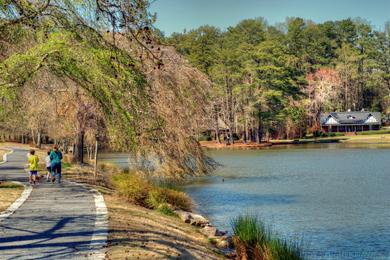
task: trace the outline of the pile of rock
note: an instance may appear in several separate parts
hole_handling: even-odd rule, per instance
[[[175,212],[183,222],[190,224],[194,226],[200,227],[200,232],[209,238],[212,243],[219,249],[225,249],[232,248],[233,244],[232,239],[229,235],[228,237],[227,231],[221,231],[212,225],[209,220],[201,215],[190,212],[179,210],[175,211]]]

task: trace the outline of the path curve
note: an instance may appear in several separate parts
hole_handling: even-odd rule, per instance
[[[105,254],[103,249],[107,239],[107,210],[102,195],[79,184],[67,182],[60,184],[42,183],[34,187],[28,199],[11,215],[0,222],[0,259],[103,259]],[[0,165],[0,180],[27,182],[27,174],[24,169],[27,158],[27,150],[15,148],[13,153],[9,155],[7,163]]]

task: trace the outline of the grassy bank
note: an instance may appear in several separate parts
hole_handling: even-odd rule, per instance
[[[4,211],[5,210],[18,198],[19,198],[24,189],[25,188],[21,185],[10,182],[1,182],[0,185],[0,212]]]
[[[242,215],[232,220],[232,227],[234,234],[233,240],[235,245],[238,259],[268,260],[299,260],[303,259],[302,253],[297,243],[289,242],[278,237],[269,230],[265,228],[264,224],[255,216],[247,215]]]
[[[69,179],[89,185],[103,193],[109,214],[109,232],[106,258],[111,259],[209,259],[220,259],[224,257],[196,227],[187,224],[178,218],[174,212],[175,209],[190,210],[192,205],[191,200],[184,192],[172,185],[153,183],[134,173],[121,172],[118,168],[109,164],[100,164],[99,169],[99,175],[94,179],[91,167],[84,167],[72,166],[64,171],[64,177]]]
[[[106,257],[109,259],[204,259],[221,259],[222,257],[208,242],[204,235],[199,232],[197,228],[184,223],[174,216],[167,216],[157,211],[148,209],[131,203],[124,203],[121,198],[114,194],[112,195],[105,195],[105,199],[109,213],[109,222],[110,228],[109,232],[107,253]]]
[[[358,133],[357,135],[347,135],[327,137],[321,137],[315,138],[311,137],[299,139],[272,140],[271,142],[274,144],[294,144],[317,143],[325,143],[336,142],[345,143],[378,144],[390,144],[390,134],[388,130],[383,131],[371,131]]]

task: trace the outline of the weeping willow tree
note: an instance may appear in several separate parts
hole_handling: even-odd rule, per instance
[[[154,17],[148,13],[148,2],[141,0],[121,0],[117,1],[101,0],[72,1],[38,0],[32,1],[22,0],[18,1],[0,0],[0,119],[5,126],[15,115],[15,107],[22,102],[21,93],[30,80],[44,71],[52,76],[65,82],[70,81],[96,102],[102,112],[106,127],[105,131],[113,148],[146,157],[153,156],[160,159],[165,175],[174,178],[203,173],[210,168],[194,136],[207,100],[209,82],[205,76],[192,68],[171,49],[158,45],[152,26]]]

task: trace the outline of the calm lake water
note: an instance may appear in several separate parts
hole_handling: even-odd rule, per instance
[[[235,216],[245,213],[256,214],[273,230],[283,237],[300,242],[308,259],[390,259],[390,150],[387,146],[375,145],[366,146],[339,144],[317,144],[319,145],[288,146],[259,150],[221,150],[209,151],[208,154],[223,166],[217,169],[213,176],[198,179],[184,188],[195,201],[197,210],[209,217],[214,224],[222,229],[231,230],[230,222]]]

